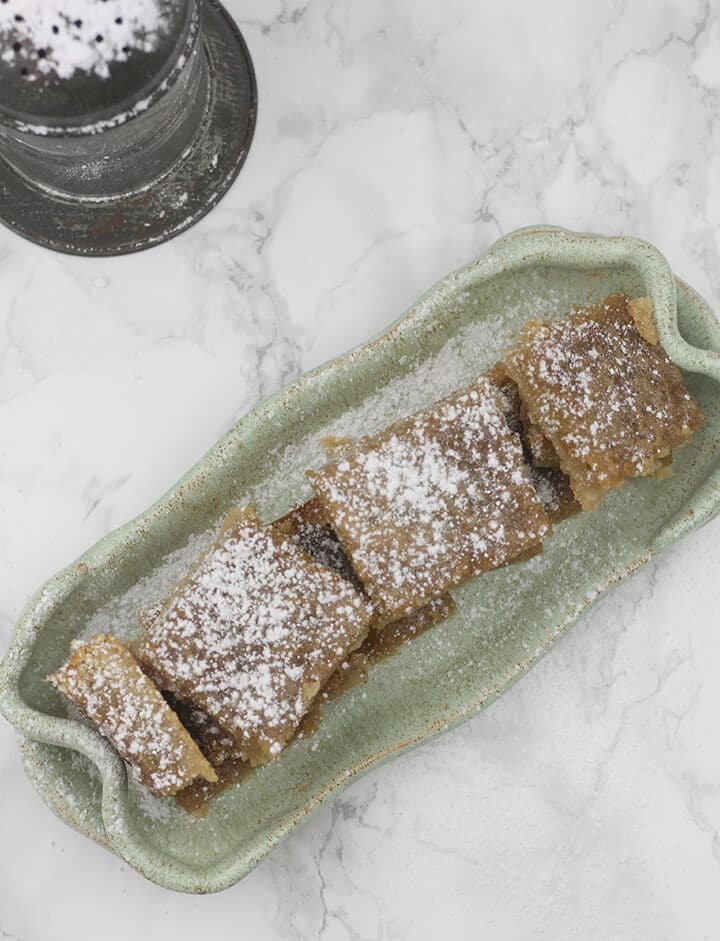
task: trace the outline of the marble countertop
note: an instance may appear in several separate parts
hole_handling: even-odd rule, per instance
[[[254,403],[312,367],[375,334],[441,275],[480,254],[499,235],[533,222],[641,236],[657,244],[678,271],[718,309],[720,298],[720,25],[717,6],[692,0],[605,4],[391,0],[297,0],[236,0],[230,3],[254,55],[260,90],[259,126],[249,160],[228,197],[201,224],[171,243],[143,254],[112,260],[82,260],[51,254],[0,230],[0,645],[4,646],[24,602],[48,576],[156,498]],[[239,885],[216,897],[177,896],[145,882],[118,859],[61,825],[25,781],[10,726],[0,721],[0,931],[3,941],[82,941],[153,937],[154,941],[188,941],[205,936],[338,941],[361,939],[697,939],[717,937],[720,920],[720,803],[718,573],[720,519],[623,584],[582,620],[536,669],[491,708],[461,728],[371,773],[329,805]]]

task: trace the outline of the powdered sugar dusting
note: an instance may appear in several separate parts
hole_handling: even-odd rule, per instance
[[[51,677],[52,682],[84,716],[92,720],[132,768],[138,780],[159,796],[173,794],[200,776],[215,781],[216,775],[150,680],[144,675],[133,658],[117,639],[107,635],[97,635],[85,644],[76,641],[70,660]]]
[[[33,61],[27,80],[33,80],[36,73],[44,76],[53,74],[62,79],[69,79],[78,71],[108,79],[112,63],[126,61],[133,51],[151,52],[155,50],[166,27],[166,4],[158,0],[10,0],[0,2],[0,44],[2,59],[9,64],[20,58]]]
[[[540,542],[551,528],[525,470],[520,444],[509,430],[494,385],[484,377],[471,386],[393,426],[377,437],[363,440],[350,456],[309,476],[321,503],[372,600],[392,619],[488,569],[500,565]]]
[[[553,445],[581,503],[588,507],[595,505],[605,491],[622,483],[628,476],[643,476],[654,473],[673,449],[689,439],[700,422],[699,408],[684,387],[682,376],[659,345],[647,342],[639,333],[624,296],[618,294],[597,305],[580,310],[558,322],[529,322],[522,331],[519,343],[506,355],[505,364],[511,377],[517,384],[531,420]]]
[[[79,635],[80,639],[86,639],[97,633],[108,632],[124,641],[137,640],[144,622],[150,619],[153,608],[158,609],[178,582],[189,572],[202,552],[211,544],[215,534],[212,529],[192,536],[184,546],[167,555],[149,575],[139,580],[125,592],[115,597],[107,604],[99,608],[87,622]]]

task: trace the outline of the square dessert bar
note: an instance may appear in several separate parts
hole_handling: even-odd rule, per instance
[[[333,570],[349,581],[362,593],[362,588],[352,570],[351,565],[331,527],[325,522],[318,503],[312,499],[297,507],[270,525],[273,530],[290,538],[316,561]],[[214,767],[219,767],[227,762],[242,759],[242,749],[236,743],[234,738],[221,728],[203,711],[191,703],[171,697],[171,705],[202,751]],[[146,629],[162,611],[166,601],[161,601],[140,613],[140,622]]]
[[[337,534],[368,595],[389,622],[482,572],[499,566],[538,544],[550,531],[550,524],[527,474],[519,441],[509,428],[494,384],[483,376],[475,384],[369,438],[361,439],[343,458],[308,474],[327,520]]]
[[[131,653],[114,637],[103,633],[75,647],[67,663],[47,679],[85,716],[93,722],[128,764],[132,766],[140,781],[159,797],[172,795],[198,778],[212,782],[217,780],[217,775],[153,683],[141,670]]]
[[[319,689],[347,654],[365,639],[373,607],[348,581],[313,560],[282,533],[263,525],[252,509],[236,509],[226,517],[216,542],[201,558],[192,572],[177,586],[136,646],[139,661],[160,686],[182,700],[191,702],[234,739],[239,755],[254,765],[269,761],[289,741]]]
[[[628,477],[653,475],[670,462],[672,450],[688,441],[703,420],[699,407],[685,388],[680,370],[672,364],[658,341],[648,299],[631,300],[618,293],[595,305],[577,309],[557,322],[529,321],[523,328],[516,343],[506,354],[502,363],[509,377],[517,384],[528,424],[551,444],[557,455],[560,469],[569,476],[573,492],[583,508],[594,508],[608,490],[622,485]]]

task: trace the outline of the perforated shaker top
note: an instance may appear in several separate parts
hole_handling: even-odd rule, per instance
[[[186,38],[196,0],[0,0],[0,115],[18,119],[34,124],[60,125],[94,120],[132,106],[161,81],[172,66]]]

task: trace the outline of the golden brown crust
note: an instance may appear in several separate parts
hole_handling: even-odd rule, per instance
[[[636,327],[641,336],[649,343],[655,345],[659,344],[659,337],[656,325],[654,320],[651,300],[647,297],[627,299],[627,307],[628,311],[632,317]]]

